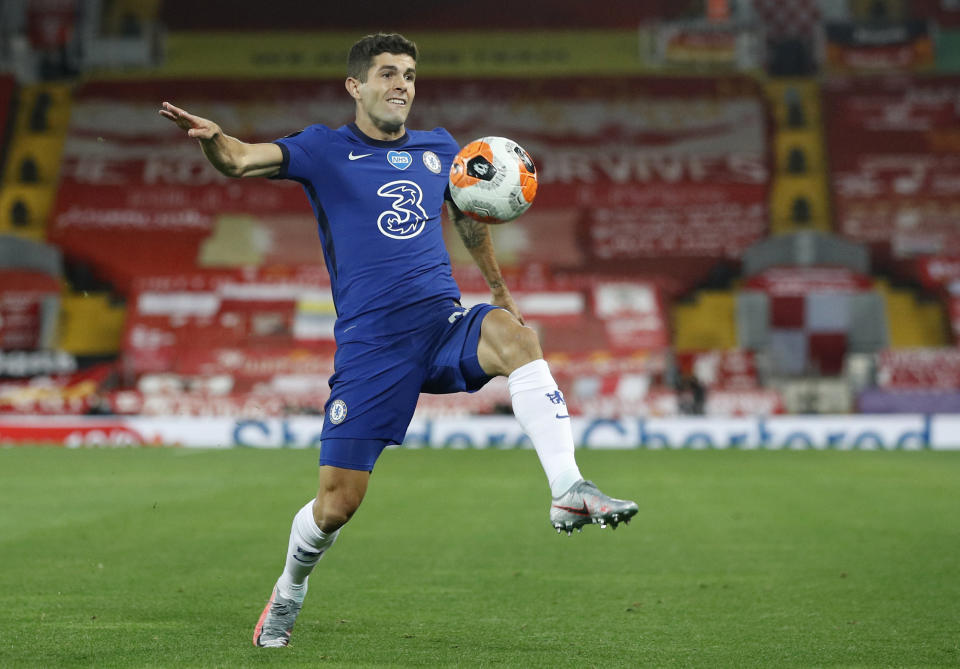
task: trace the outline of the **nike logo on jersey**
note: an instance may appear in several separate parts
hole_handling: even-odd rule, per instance
[[[367,157],[373,155],[370,153],[364,154],[360,154],[356,155],[351,151],[348,156],[348,159],[351,161],[357,160],[361,158]]]

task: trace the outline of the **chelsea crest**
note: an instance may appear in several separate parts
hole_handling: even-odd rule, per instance
[[[340,424],[345,419],[347,412],[347,406],[344,401],[340,399],[335,399],[330,405],[328,409],[328,418],[332,424]]]

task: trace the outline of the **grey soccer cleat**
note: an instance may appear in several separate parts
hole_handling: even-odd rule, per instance
[[[550,523],[559,532],[566,531],[569,536],[575,528],[580,532],[584,525],[594,523],[603,528],[609,525],[615,529],[620,522],[627,523],[639,510],[636,502],[611,498],[603,493],[589,480],[580,480],[565,493],[558,498],[554,498],[550,510]]]
[[[298,614],[303,602],[282,597],[275,587],[270,598],[259,619],[253,634],[253,645],[260,647],[283,647],[287,646]]]

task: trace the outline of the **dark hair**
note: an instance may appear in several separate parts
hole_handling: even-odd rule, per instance
[[[381,53],[404,54],[411,56],[415,62],[418,58],[418,50],[416,44],[399,34],[392,34],[378,33],[365,36],[354,44],[349,52],[347,72],[348,76],[364,82],[375,57]]]

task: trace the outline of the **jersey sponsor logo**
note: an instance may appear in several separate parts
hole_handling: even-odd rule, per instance
[[[413,181],[405,180],[398,180],[383,185],[377,191],[377,195],[386,198],[392,198],[391,208],[384,211],[379,215],[377,222],[378,227],[385,236],[395,239],[407,239],[415,237],[424,230],[428,216],[421,203],[423,196],[420,186]]]
[[[422,158],[424,165],[433,173],[438,175],[441,171],[441,162],[438,156],[433,151],[424,151]]]
[[[372,153],[360,154],[353,154],[352,149],[348,155],[348,160],[353,161],[373,155]]]
[[[340,399],[336,399],[331,404],[328,410],[328,417],[331,423],[336,424],[342,423],[346,417],[347,411],[347,406],[344,401]]]
[[[406,170],[412,163],[412,157],[407,151],[389,151],[387,155],[388,163],[400,170]]]

